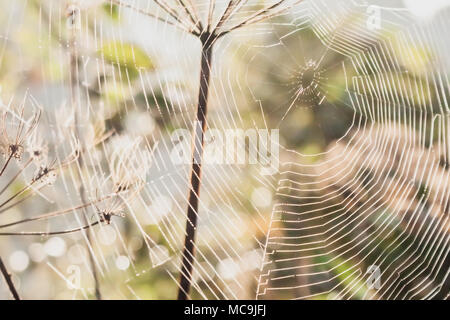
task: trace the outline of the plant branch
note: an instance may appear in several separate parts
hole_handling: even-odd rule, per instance
[[[14,155],[14,152],[11,152],[11,153],[7,159],[0,172],[0,176],[3,175],[3,174],[11,160]]]
[[[213,15],[215,7],[215,0],[210,0],[209,5],[208,14],[207,29],[208,33],[210,31],[212,25]]]
[[[110,0],[112,4],[113,3],[119,6],[125,7],[133,10],[144,15],[155,19],[168,24],[184,32],[193,33],[192,31],[188,29],[183,26],[163,18],[159,16],[153,14],[145,10],[143,10],[127,3],[123,3],[122,1],[118,0]]]
[[[48,232],[35,231],[15,232],[0,232],[0,236],[48,236],[55,235],[68,234],[77,232],[88,229],[94,226],[99,224],[102,220],[94,222],[91,224],[83,225],[83,226],[76,228],[58,231]]]
[[[192,33],[196,33],[189,26],[189,24],[180,18],[176,10],[171,7],[170,7],[168,3],[165,4],[159,0],[153,0],[153,2],[154,2],[167,13],[175,20],[186,28],[187,27],[188,32]],[[195,29],[195,24],[194,27]]]
[[[237,2],[234,0],[230,0],[225,10],[219,20],[217,24],[213,30],[215,31],[220,29],[220,28],[227,20],[229,16],[233,10],[236,5]]]
[[[71,102],[74,113],[74,124],[76,137],[80,142],[82,151],[86,148],[80,132],[79,114],[80,110],[77,107],[76,98],[79,94],[78,58],[77,48],[75,43],[75,34],[73,32],[70,43],[70,76]],[[94,280],[95,295],[97,300],[101,300],[102,299],[95,261],[93,253],[90,249],[92,244],[91,230],[87,230],[86,237],[88,248],[90,264],[91,269]],[[80,184],[78,190],[82,204],[82,216],[85,224],[88,224],[87,212],[84,210],[87,203],[85,190],[82,179],[82,171],[84,167],[83,153],[79,152],[77,160],[79,167],[77,171],[80,180]]]
[[[0,214],[1,214],[16,206],[21,203],[25,201],[31,197],[32,197],[35,193],[34,189],[33,191],[29,193],[25,196],[19,200],[16,201],[11,204],[10,205],[0,209]],[[38,191],[44,187],[46,186],[44,185],[36,189]]]
[[[67,209],[51,212],[34,217],[20,220],[13,222],[1,225],[0,224],[0,229],[5,228],[24,223],[35,221],[43,220],[60,216],[64,215],[77,210],[85,208],[92,205],[103,201],[113,196],[107,196],[107,197],[86,203],[73,207]]]
[[[201,32],[201,31],[203,28],[203,26],[200,19],[196,14],[194,10],[192,13],[190,9],[184,2],[184,0],[178,0],[178,1],[183,8],[194,25],[195,28],[197,28],[196,32]],[[196,8],[192,6],[192,3],[190,2],[191,7],[194,8]]]
[[[265,8],[259,10],[249,17],[243,21],[218,34],[218,38],[219,38],[229,33],[234,30],[238,29],[242,27],[256,23],[273,17],[282,13],[291,8],[295,5],[303,1],[304,0],[298,0],[293,4],[279,10],[275,12],[270,12],[275,9],[285,2],[287,0],[279,0],[279,1]]]
[[[11,276],[8,272],[0,256],[0,270],[6,282],[11,293],[15,300],[21,300],[19,295],[11,278]]]
[[[17,178],[32,162],[32,158],[30,158],[25,164],[22,168],[19,169],[19,170],[10,180],[0,191],[0,195],[2,195],[6,190]]]
[[[0,204],[0,208],[2,208],[11,201],[25,192],[32,187],[32,185],[39,180],[34,180],[20,190],[14,194],[9,198]],[[2,210],[1,212],[3,212]]]
[[[188,202],[186,228],[184,244],[182,256],[182,263],[179,283],[178,300],[187,300],[191,285],[193,264],[195,255],[195,239],[197,227],[198,211],[198,205],[201,182],[201,170],[204,141],[204,134],[206,130],[208,95],[210,80],[213,43],[209,34],[205,34],[202,39],[202,51],[201,62],[200,81],[197,111],[197,120],[195,124],[195,131],[193,139],[194,151],[193,149],[190,183],[190,190],[188,198]]]

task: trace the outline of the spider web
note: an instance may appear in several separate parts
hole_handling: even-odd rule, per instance
[[[367,28],[368,15],[365,7],[340,5],[338,10],[328,11],[324,4],[315,1],[309,6],[313,32],[329,49],[345,56],[344,62],[354,67],[351,76],[346,72],[346,92],[348,105],[358,115],[349,130],[311,164],[311,156],[292,151],[292,160],[283,164],[277,192],[278,203],[274,206],[257,298],[270,297],[352,299],[408,299],[444,297],[448,294],[448,187],[448,172],[446,162],[448,155],[448,80],[446,73],[445,53],[441,52],[439,27],[445,21],[436,19],[425,31],[422,26],[410,25],[406,30],[400,26],[409,17],[400,10],[382,9],[382,27],[375,31]],[[425,73],[417,52],[433,55]],[[370,280],[375,267],[379,272],[379,282],[376,287]],[[359,15],[349,25],[341,21],[352,14]]]

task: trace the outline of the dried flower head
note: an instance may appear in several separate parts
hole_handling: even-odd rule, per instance
[[[152,151],[147,148],[141,148],[142,141],[142,137],[132,138],[129,136],[117,136],[110,142],[113,148],[112,155],[110,159],[111,175],[115,190],[115,192],[119,192],[131,189],[133,187],[138,187],[145,183],[147,174],[152,162]]]
[[[29,156],[32,160],[33,162],[37,164],[41,164],[47,161],[49,149],[48,148],[48,144],[44,141],[43,137],[38,130],[34,130],[32,135],[27,139],[27,148],[26,150]]]
[[[119,197],[114,197],[110,200],[108,205],[103,204],[102,208],[96,205],[95,206],[97,215],[99,216],[99,219],[107,224],[111,224],[111,218],[114,216],[123,218],[125,215],[123,211],[124,201],[123,203]]]
[[[28,118],[25,117],[25,99],[16,111],[12,106],[12,100],[8,106],[0,106],[3,108],[0,112],[0,151],[4,156],[6,160],[0,172],[1,176],[8,165],[13,158],[19,160],[21,159],[25,148],[24,144],[31,135],[37,126],[41,115],[40,109],[36,108],[32,115]]]

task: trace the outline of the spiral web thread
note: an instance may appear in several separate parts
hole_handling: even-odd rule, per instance
[[[341,28],[340,17],[362,8],[357,5],[342,6],[340,12],[328,12],[318,1],[310,4],[314,32],[327,47],[342,54],[355,70],[354,76],[346,79],[348,97],[355,112],[361,115],[344,137],[328,147],[317,164],[308,164],[308,156],[293,152],[292,161],[283,163],[277,193],[278,202],[274,205],[257,298],[284,297],[296,299],[324,297],[334,299],[407,299],[447,297],[449,278],[449,192],[448,150],[449,146],[448,69],[442,49],[441,32],[446,20],[442,16],[426,27],[411,24],[406,28],[399,26],[409,17],[401,10],[382,8],[381,28],[374,31],[367,28],[368,13],[363,5],[362,15],[345,28]],[[413,72],[422,68],[418,52],[429,52],[431,47],[433,58],[426,73]],[[378,271],[377,282],[373,280],[374,270]],[[409,70],[404,58],[409,59]]]

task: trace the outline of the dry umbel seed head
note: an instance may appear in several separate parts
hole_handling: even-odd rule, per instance
[[[49,130],[51,136],[46,136],[37,129],[41,113],[39,107],[28,119],[23,115],[27,112],[24,101],[17,111],[9,105],[1,110],[1,140],[6,159],[3,164],[2,171],[9,180],[1,186],[0,196],[10,189],[14,182],[21,180],[22,188],[14,191],[8,198],[0,202],[0,214],[7,214],[11,209],[16,208],[28,200],[39,194],[43,199],[48,200],[41,191],[50,185],[55,184],[60,174],[70,173],[74,170],[80,170],[77,161],[87,150],[82,147],[76,135],[74,126],[54,126],[55,130]],[[120,202],[110,199],[119,198],[120,194],[114,193],[100,197],[96,197],[90,201],[84,201],[80,204],[72,207],[41,214],[21,220],[14,220],[9,223],[0,225],[0,229],[14,227],[34,221],[45,221],[72,213],[76,213],[98,204],[106,208],[99,211],[100,219],[93,223],[86,222],[86,225],[55,231],[29,231],[15,230],[0,232],[0,236],[25,235],[46,235],[71,233],[87,229],[96,224],[103,222],[110,223],[112,216],[122,216]],[[88,173],[93,181],[102,181],[102,171],[93,171]],[[98,132],[101,137],[94,140],[98,143],[105,141],[104,127],[100,126]],[[12,159],[21,159],[25,160],[23,164],[9,165]],[[71,187],[66,182],[62,185],[56,185],[54,189]],[[112,204],[106,206],[101,203],[109,199]],[[38,105],[30,95],[33,105]],[[34,164],[34,172],[28,172]],[[81,185],[86,182],[82,178]],[[123,158],[124,163],[128,162]],[[71,193],[75,198],[76,194]]]

